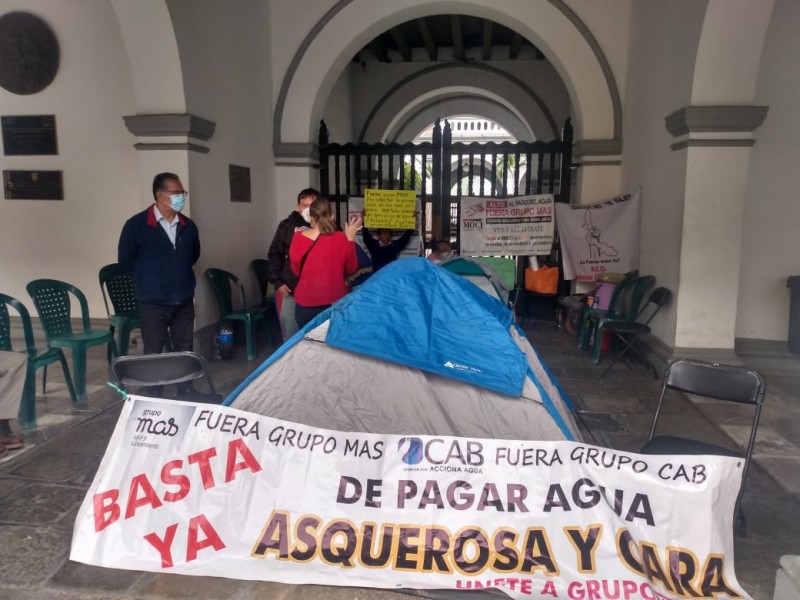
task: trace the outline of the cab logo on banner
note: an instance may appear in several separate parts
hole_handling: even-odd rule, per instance
[[[726,457],[637,455],[577,443],[344,433],[291,423],[225,407],[133,397],[124,407],[106,454],[76,518],[70,559],[105,567],[256,580],[386,588],[451,589],[498,588],[514,598],[589,600],[654,600],[686,598],[746,599],[733,571],[733,509],[741,481],[741,460]]]

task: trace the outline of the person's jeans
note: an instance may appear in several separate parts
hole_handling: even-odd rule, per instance
[[[329,305],[309,307],[304,307],[298,304],[296,304],[295,315],[298,328],[301,329],[319,314],[331,306]]]
[[[296,303],[292,295],[281,296],[278,292],[275,298],[282,335],[284,341],[293,335],[298,331],[297,323],[295,317],[295,311]]]

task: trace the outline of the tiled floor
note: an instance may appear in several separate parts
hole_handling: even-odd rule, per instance
[[[113,598],[182,598],[201,599],[298,598],[400,598],[397,592],[313,586],[295,586],[198,577],[187,577],[98,568],[70,562],[67,558],[75,514],[97,468],[119,412],[120,400],[116,392],[106,386],[106,365],[101,347],[90,352],[89,399],[86,407],[72,408],[57,370],[51,370],[48,394],[39,398],[39,428],[26,434],[26,450],[12,454],[0,462],[0,599]],[[756,600],[770,600],[779,556],[800,553],[800,390],[795,377],[781,375],[771,380],[756,450],[756,460],[749,476],[744,505],[748,520],[748,537],[736,539],[736,571],[741,584]],[[637,451],[646,437],[660,387],[649,373],[618,366],[605,378],[576,348],[574,339],[547,323],[528,322],[528,335],[580,411],[580,417],[595,444],[626,450]],[[730,438],[742,442],[747,421],[741,411],[715,407],[677,395],[663,417],[664,427],[730,444]],[[245,361],[242,347],[234,360],[211,362],[212,375],[220,392],[228,393],[268,355],[265,350],[253,363]]]

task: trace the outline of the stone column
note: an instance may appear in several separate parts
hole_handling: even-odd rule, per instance
[[[744,205],[751,148],[755,142],[751,133],[764,121],[768,108],[759,106],[687,106],[666,117],[666,127],[676,140],[671,146],[674,152],[686,152],[685,190],[678,290],[673,290],[676,306],[675,355],[690,354],[693,348],[733,351],[740,271]]]
[[[273,147],[275,164],[275,178],[277,221],[285,218],[296,205],[298,191],[311,186],[319,190],[318,149],[314,143],[275,143]]]
[[[620,189],[622,141],[618,139],[606,140],[581,140],[574,143],[573,148],[573,164],[576,169],[573,173],[573,183],[575,187],[572,196],[574,204],[583,204],[597,202],[612,196],[616,196],[625,191]]]
[[[134,147],[139,151],[139,168],[140,196],[143,208],[148,206],[153,200],[152,191],[152,179],[158,172],[175,172],[191,192],[190,152],[201,153],[209,153],[208,141],[213,135],[216,126],[214,122],[189,114],[143,114],[123,117],[126,127],[135,137]],[[191,195],[185,213],[191,217],[192,201],[203,201],[201,197],[195,200],[195,195]]]

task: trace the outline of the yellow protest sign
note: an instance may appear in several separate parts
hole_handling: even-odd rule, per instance
[[[366,189],[365,194],[365,226],[369,228],[408,229],[415,229],[416,192],[412,190],[392,190]]]

